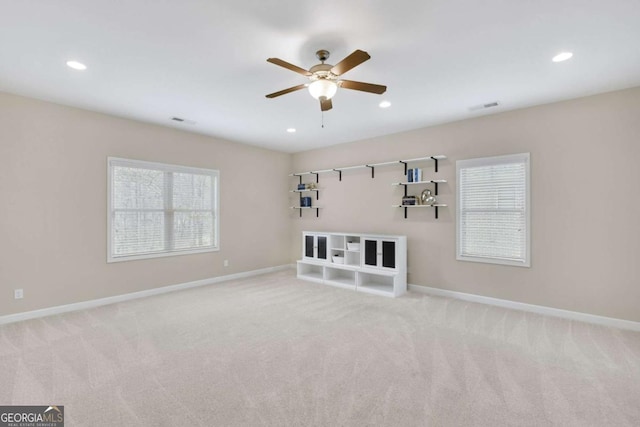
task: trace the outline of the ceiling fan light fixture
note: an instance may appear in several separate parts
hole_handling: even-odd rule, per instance
[[[326,99],[330,99],[336,94],[337,90],[337,85],[334,81],[326,79],[318,79],[309,84],[308,88],[310,94],[316,99],[320,99],[322,96]]]

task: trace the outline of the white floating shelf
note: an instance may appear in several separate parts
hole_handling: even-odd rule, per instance
[[[448,181],[444,180],[426,180],[428,181],[408,182],[403,182],[393,183],[390,185],[394,186],[413,185],[425,184],[434,183],[445,183]]]
[[[289,176],[303,176],[307,175],[318,174],[315,172],[311,172],[311,171],[309,172],[302,172],[289,174]]]
[[[290,176],[294,176],[317,175],[321,173],[338,172],[355,169],[369,168],[394,165],[403,164],[414,162],[427,161],[431,160],[434,161],[445,159],[448,158],[444,155],[435,155],[433,156],[429,156],[409,159],[403,160],[399,160],[375,163],[371,163],[360,165],[347,166],[313,171],[303,172],[297,172],[288,175]]]
[[[392,207],[397,208],[419,208],[438,207],[445,207],[448,205],[444,204],[433,204],[431,205],[392,205]]]
[[[435,218],[438,219],[438,208],[441,207],[445,207],[448,205],[444,204],[434,204],[430,205],[392,205],[393,208],[404,208],[404,217],[406,220],[407,216],[407,208],[434,208]]]
[[[315,206],[306,207],[296,206],[291,206],[290,209],[319,209],[323,207]]]
[[[433,155],[435,156],[431,156],[416,158],[406,160],[402,160],[399,162],[415,162],[429,160],[440,160],[448,158],[444,155]]]
[[[318,189],[307,189],[303,190],[290,190],[291,193],[295,193],[312,192],[316,192],[320,190]]]

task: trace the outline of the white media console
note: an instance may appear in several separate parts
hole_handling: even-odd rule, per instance
[[[310,232],[304,231],[302,235],[302,259],[297,262],[297,278],[343,288],[392,297],[399,296],[407,292],[407,252],[406,236],[364,234],[352,233]]]

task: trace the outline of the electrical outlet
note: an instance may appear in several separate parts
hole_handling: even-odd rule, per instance
[[[24,289],[15,289],[14,292],[14,299],[22,299],[24,297],[23,290]]]
[[[229,260],[224,260],[224,267],[228,267],[229,265]]]

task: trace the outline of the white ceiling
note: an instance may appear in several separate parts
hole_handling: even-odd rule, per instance
[[[0,0],[0,90],[287,152],[295,152],[539,104],[640,85],[640,0],[424,0],[278,1],[256,0]],[[357,48],[367,51],[373,58],[345,74],[347,79],[388,85],[387,93],[379,95],[340,89],[333,100],[334,109],[324,114],[324,129],[318,102],[304,90],[268,100],[265,94],[306,82],[305,77],[265,61],[274,56],[307,69],[318,62],[314,55],[317,49],[329,49],[333,65]],[[553,64],[550,58],[560,51],[574,51],[572,60]],[[73,71],[64,64],[72,58],[88,65],[86,72]],[[483,111],[469,111],[470,107],[498,100],[501,106]],[[197,124],[176,124],[168,119],[174,116],[192,120]],[[393,103],[387,110],[377,106],[383,99]],[[290,126],[298,129],[294,135],[285,132]]]

